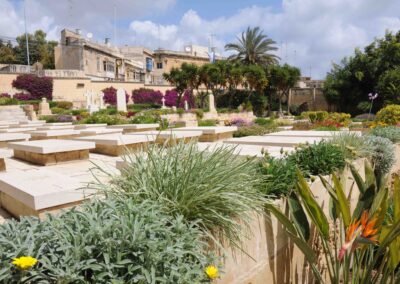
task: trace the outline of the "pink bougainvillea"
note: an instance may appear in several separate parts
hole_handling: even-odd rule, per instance
[[[117,89],[116,89],[111,86],[102,90],[103,94],[104,92],[104,98],[103,96],[104,103],[112,105],[116,105],[117,103]],[[130,101],[129,100],[129,96],[128,93],[125,92],[126,98],[126,102]]]
[[[10,94],[6,93],[1,93],[0,96],[0,98],[10,98],[11,97]]]
[[[142,89],[134,90],[132,93],[132,99],[134,103],[143,104],[150,104],[161,105],[162,103],[162,93],[159,91],[154,91],[153,89],[149,89],[141,88]]]
[[[31,99],[40,99],[44,97],[50,100],[52,99],[53,85],[53,79],[50,77],[39,77],[35,75],[29,74],[21,74],[23,75],[18,75],[16,79],[12,82],[12,86],[17,89],[21,90],[25,90],[31,94]]]
[[[35,99],[29,94],[21,93],[17,93],[15,94],[14,94],[13,98],[15,98],[15,99],[23,101]]]
[[[176,90],[167,90],[165,96],[165,102],[166,106],[173,107],[171,106],[176,106],[177,101],[178,97],[178,94]],[[182,97],[180,103],[178,107],[182,108],[184,107],[184,103],[185,99],[187,101],[190,108],[196,108],[194,96],[188,91],[186,91]]]

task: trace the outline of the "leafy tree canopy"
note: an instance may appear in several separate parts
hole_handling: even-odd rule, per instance
[[[348,112],[355,114],[365,111],[365,105],[368,104],[368,94],[377,92],[379,95],[374,104],[373,111],[377,111],[385,105],[395,103],[400,104],[400,31],[395,34],[388,31],[383,38],[374,40],[373,42],[364,48],[364,50],[356,49],[353,56],[344,58],[340,64],[334,64],[331,71],[328,73],[324,87],[324,93],[329,103],[335,105],[339,111]]]

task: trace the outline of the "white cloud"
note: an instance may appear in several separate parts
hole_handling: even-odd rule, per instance
[[[151,48],[163,47],[169,49],[182,50],[183,46],[188,43],[208,45],[210,34],[215,34],[214,43],[219,52],[224,52],[224,45],[232,40],[249,26],[260,26],[268,36],[275,40],[281,49],[278,53],[283,60],[301,67],[304,75],[310,75],[310,66],[313,77],[323,78],[331,66],[332,61],[338,62],[341,58],[352,54],[355,47],[363,47],[377,37],[383,36],[386,30],[396,31],[400,29],[400,21],[398,13],[400,9],[400,0],[332,0],[328,1],[318,0],[282,0],[282,7],[278,10],[268,6],[248,6],[231,15],[207,20],[195,10],[188,10],[178,19],[171,23],[160,25],[156,22],[140,19],[166,12],[175,5],[176,0],[155,0],[151,1],[127,0],[102,1],[96,0],[72,0],[68,1],[40,0],[27,0],[29,31],[42,27],[54,39],[58,39],[60,30],[65,27],[81,28],[85,32],[92,32],[98,40],[104,37],[112,37],[113,29],[113,4],[117,6],[117,14],[120,21],[118,31],[118,44],[142,44]],[[22,1],[17,4],[11,0],[0,0],[0,36],[16,36],[24,31]]]

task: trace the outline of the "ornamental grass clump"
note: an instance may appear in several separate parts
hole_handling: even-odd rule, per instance
[[[389,139],[372,135],[368,135],[364,137],[366,142],[372,149],[370,156],[374,169],[377,173],[384,174],[388,173],[391,169],[395,162],[395,147]]]
[[[327,175],[332,173],[338,170],[342,170],[346,165],[344,153],[342,151],[338,146],[334,145],[327,141],[322,141],[317,143],[304,145],[288,156],[288,162],[292,164],[297,165],[303,174],[307,177],[319,175]]]
[[[131,199],[139,203],[146,200],[155,200],[164,211],[174,215],[181,215],[189,222],[196,222],[199,228],[219,245],[226,241],[231,245],[237,246],[242,242],[251,216],[254,211],[262,212],[263,205],[265,200],[255,187],[260,181],[255,160],[234,155],[234,148],[221,147],[210,150],[199,151],[195,143],[184,144],[180,143],[172,147],[149,147],[148,151],[132,154],[125,157],[127,165],[122,171],[122,175],[113,177],[111,186],[100,186],[106,195],[124,199]]]
[[[339,147],[344,154],[345,158],[349,160],[353,160],[359,158],[367,157],[371,154],[372,149],[371,145],[367,143],[365,138],[356,132],[350,132],[342,131],[344,132],[339,132],[334,135],[329,141],[332,145]]]
[[[8,221],[0,226],[0,283],[183,283],[200,283],[208,280],[205,270],[210,264],[218,265],[218,259],[212,254],[207,252],[208,246],[195,223],[188,223],[181,215],[171,216],[162,211],[155,202],[147,201],[136,203],[129,199],[96,201],[82,205],[79,209],[73,209],[56,216],[49,215],[42,221],[33,217],[25,217],[18,221]],[[215,272],[212,276],[217,276]]]
[[[370,133],[372,135],[381,137],[386,138],[390,140],[394,143],[396,143],[400,142],[400,127],[394,126],[389,126],[387,127],[377,127],[372,129]]]

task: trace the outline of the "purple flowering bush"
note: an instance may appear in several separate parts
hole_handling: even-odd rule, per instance
[[[16,79],[12,82],[12,86],[17,89],[21,90],[25,90],[31,94],[31,99],[40,99],[44,97],[50,100],[52,99],[53,85],[53,79],[50,77],[39,77],[35,75],[29,74],[21,74],[23,75],[18,75]]]
[[[7,93],[1,93],[0,96],[0,98],[11,98],[11,95]]]
[[[177,101],[178,97],[178,94],[176,90],[167,90],[165,96],[165,105],[169,107],[176,106]],[[181,108],[185,107],[184,106],[184,102],[185,100],[187,101],[190,108],[195,108],[196,106],[194,97],[191,92],[187,91],[186,91],[182,97],[182,98],[178,107]]]
[[[231,120],[229,124],[233,126],[239,126],[237,127],[244,126],[252,126],[254,122],[246,120],[242,118],[235,118]]]
[[[104,98],[103,96],[104,103],[112,105],[116,105],[117,103],[117,89],[116,89],[111,86],[102,90],[103,94],[104,92]],[[126,98],[126,102],[130,101],[129,100],[129,96],[128,93],[125,92]]]
[[[13,98],[18,100],[23,101],[31,100],[33,99],[32,95],[23,93],[17,93],[15,94],[14,94]]]
[[[134,103],[141,104],[148,104],[161,105],[162,103],[162,93],[159,91],[155,91],[152,89],[141,88],[132,92],[132,99]]]

